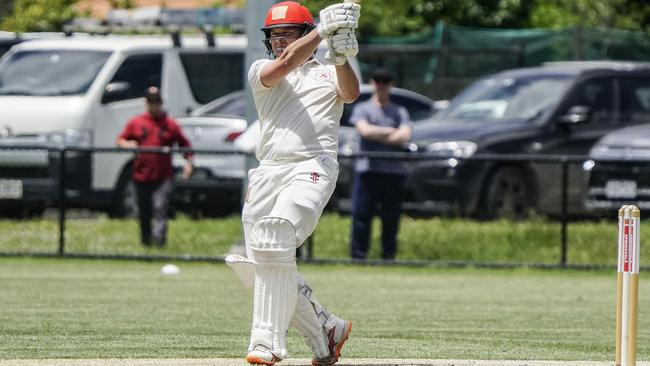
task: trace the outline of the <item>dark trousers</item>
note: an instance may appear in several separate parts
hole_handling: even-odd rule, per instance
[[[168,179],[160,182],[135,182],[137,197],[139,214],[141,241],[143,245],[148,246],[153,243],[159,246],[164,246],[166,243],[169,199],[172,189],[172,179]]]
[[[352,195],[352,222],[351,245],[351,257],[357,259],[363,259],[367,257],[369,246],[372,220],[374,215],[378,212],[382,223],[381,241],[382,245],[382,259],[394,259],[397,251],[397,239],[400,217],[402,212],[401,207],[405,179],[403,175],[382,173],[366,172],[364,173],[356,173]]]

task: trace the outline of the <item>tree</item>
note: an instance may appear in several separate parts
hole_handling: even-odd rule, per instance
[[[363,0],[359,35],[364,36],[369,35],[392,36],[420,32],[432,26],[441,20],[454,25],[485,27],[522,27],[527,20],[527,16],[532,5],[532,1],[514,0],[404,0],[397,1],[369,0]],[[325,6],[338,2],[338,0],[311,0],[303,3],[315,14]]]
[[[61,31],[65,23],[74,18],[77,14],[73,7],[76,0],[15,0],[13,10],[11,14],[4,18],[0,27],[5,30],[18,32],[39,31]]]
[[[641,0],[611,0],[607,1],[599,0],[538,0],[537,4],[531,13],[529,25],[535,27],[557,28],[571,26],[602,27],[641,31],[650,31],[650,5]]]
[[[111,8],[118,9],[130,9],[135,7],[134,1],[132,0],[110,0],[109,2],[111,6]]]
[[[454,25],[472,27],[511,28],[544,27],[554,28],[580,25],[594,27],[610,27],[631,30],[643,30],[650,31],[650,4],[645,0],[405,0],[395,1],[373,0],[361,0],[362,12],[359,32],[359,36],[394,36],[420,32],[441,21]],[[324,7],[341,0],[301,0],[315,15]]]
[[[12,0],[2,0],[4,1],[0,1],[0,23],[1,25],[4,18],[5,18],[11,13],[13,6],[14,1]]]

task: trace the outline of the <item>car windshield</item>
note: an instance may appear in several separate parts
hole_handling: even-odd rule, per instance
[[[86,93],[101,68],[110,56],[110,52],[89,51],[85,50],[74,51],[48,50],[46,51],[20,51],[13,54],[0,65],[0,95],[60,96],[67,95],[80,95]]]
[[[567,75],[541,75],[543,76],[512,78],[504,78],[498,79],[490,78],[479,81],[452,101],[449,107],[437,115],[435,119],[460,120],[478,120],[492,122],[498,122],[532,120],[537,118],[556,106],[573,76]]]

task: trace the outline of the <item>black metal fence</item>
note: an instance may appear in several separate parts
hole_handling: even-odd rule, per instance
[[[569,192],[574,190],[570,185],[572,171],[581,171],[583,163],[588,159],[584,156],[569,156],[486,154],[475,155],[468,159],[444,157],[422,153],[374,153],[340,156],[341,174],[352,174],[351,170],[355,159],[362,158],[402,160],[410,169],[423,163],[440,162],[447,165],[451,169],[463,164],[470,164],[484,163],[490,166],[486,171],[498,166],[508,165],[517,166],[544,165],[552,167],[560,175],[552,177],[558,184],[560,191],[557,214],[551,216],[560,223],[559,257],[556,263],[549,266],[564,267],[571,266],[568,261],[569,241],[568,232],[571,218],[575,216],[570,210],[570,201]],[[38,146],[0,147],[0,152],[33,151],[46,152],[49,160],[48,170],[51,174],[50,178],[55,180],[56,196],[49,202],[50,206],[54,205],[58,213],[58,247],[55,253],[40,253],[39,255],[95,257],[91,254],[68,253],[66,249],[67,213],[72,208],[68,201],[67,187],[73,182],[69,181],[68,166],[69,157],[86,154],[90,156],[100,153],[122,154],[140,152],[170,154],[190,153],[220,156],[236,154],[243,155],[242,153],[227,151],[157,148],[124,149],[114,148],[45,148]],[[110,255],[107,257],[122,258],[173,258],[206,261],[220,261],[222,256],[206,256],[184,255],[180,256]],[[315,262],[342,261],[326,258],[316,258],[314,248],[314,238],[310,238],[301,255],[302,260]],[[30,253],[5,251],[2,255],[17,255]],[[409,264],[431,264],[426,261],[408,261]],[[2,166],[0,164],[0,179],[6,179]],[[7,164],[11,157],[3,159],[2,164]],[[447,264],[458,265],[460,261]],[[339,184],[352,184],[344,181]],[[364,263],[377,263],[371,260]],[[245,171],[245,165],[239,168]],[[21,179],[15,176],[10,179]],[[472,265],[481,265],[479,262]],[[18,164],[19,159],[13,163]],[[336,189],[345,190],[340,187]],[[399,261],[392,263],[403,263]]]

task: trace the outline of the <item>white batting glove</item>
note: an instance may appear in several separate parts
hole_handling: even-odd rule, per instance
[[[359,51],[359,47],[354,30],[352,29],[340,29],[328,38],[328,45],[332,44],[331,47],[337,54],[347,57],[353,57],[357,55]]]
[[[323,40],[340,28],[350,28],[354,29],[358,27],[358,21],[360,14],[360,5],[355,3],[340,3],[329,6],[319,12],[320,21],[317,27],[317,31]]]
[[[347,58],[343,55],[337,54],[330,44],[331,43],[328,38],[328,49],[325,54],[325,60],[327,60],[330,64],[338,66],[342,66],[343,65],[347,62]]]

